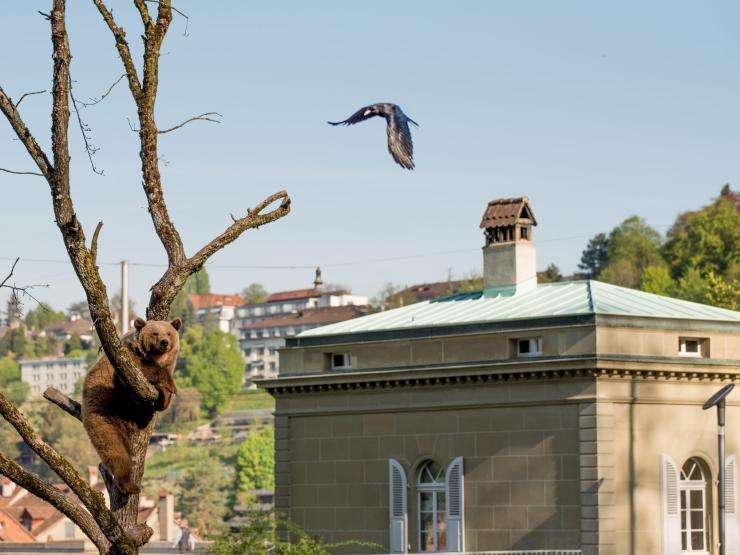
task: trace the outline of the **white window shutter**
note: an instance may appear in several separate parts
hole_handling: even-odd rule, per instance
[[[673,459],[665,454],[661,454],[661,484],[662,518],[662,555],[675,555],[681,553],[681,530],[679,484],[679,468]]]
[[[389,459],[389,502],[390,532],[390,553],[407,553],[407,482],[405,470],[401,464],[395,459]]]
[[[736,454],[725,458],[725,481],[724,485],[725,507],[725,533],[726,555],[740,555],[740,532],[738,524],[738,476]]]
[[[464,498],[463,457],[457,457],[449,464],[446,474],[446,529],[447,551],[454,552],[461,552],[465,551],[464,544]]]

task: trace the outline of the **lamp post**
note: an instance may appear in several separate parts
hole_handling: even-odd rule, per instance
[[[718,490],[719,512],[719,538],[720,546],[719,555],[726,555],[725,544],[725,453],[725,399],[735,386],[731,383],[724,386],[705,402],[702,409],[707,410],[714,406],[717,406],[718,437]]]

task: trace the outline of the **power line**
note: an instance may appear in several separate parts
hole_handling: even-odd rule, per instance
[[[458,249],[378,258],[372,258],[312,265],[300,264],[274,265],[209,264],[205,264],[208,270],[300,270],[313,269],[318,266],[329,268],[408,260],[463,253],[479,252],[481,248]],[[539,240],[535,243],[547,243],[592,238],[592,234],[578,235]],[[21,262],[65,264],[69,264],[70,260],[59,259],[25,258],[21,257]],[[167,269],[167,264],[129,261],[130,266]],[[98,262],[98,266],[119,266],[121,261],[116,262]],[[653,226],[652,227],[661,229],[671,227],[672,223]],[[14,261],[17,257],[0,257],[0,260],[9,261]]]

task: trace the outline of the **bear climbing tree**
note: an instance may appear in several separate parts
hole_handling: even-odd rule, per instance
[[[194,119],[208,119],[200,115],[170,129],[158,129],[154,110],[159,80],[160,49],[173,17],[172,0],[132,0],[141,20],[144,51],[142,63],[138,69],[130,51],[126,33],[103,0],[91,0],[112,35],[112,42],[122,62],[127,83],[138,114],[142,184],[155,231],[167,253],[168,268],[152,287],[147,312],[148,320],[165,320],[173,300],[189,276],[201,268],[210,256],[235,240],[244,232],[284,217],[290,210],[290,198],[285,190],[275,193],[247,210],[243,217],[235,217],[225,230],[190,256],[186,254],[180,235],[168,213],[163,192],[159,168],[158,135],[175,129]],[[0,110],[40,171],[34,173],[44,178],[49,185],[56,223],[60,231],[71,263],[85,291],[92,319],[106,357],[124,388],[141,405],[155,410],[161,393],[138,368],[134,357],[119,337],[111,316],[107,291],[96,264],[97,244],[103,222],[98,223],[88,245],[82,223],[76,215],[71,194],[70,159],[68,140],[71,90],[70,64],[72,59],[67,31],[65,0],[53,0],[50,14],[42,14],[50,21],[53,56],[51,132],[51,157],[46,153],[26,125],[19,109],[20,100],[13,102],[0,85]],[[112,503],[108,509],[100,492],[92,489],[67,460],[43,441],[18,409],[0,392],[0,413],[18,432],[24,441],[57,473],[81,502],[82,506],[71,501],[50,483],[27,471],[0,452],[0,473],[52,504],[78,525],[102,553],[134,555],[153,533],[146,525],[137,526],[139,494],[121,491],[109,473],[103,473]],[[129,439],[133,462],[129,479],[137,490],[143,474],[144,456],[155,419],[150,419],[143,427],[131,431]],[[57,391],[49,391],[44,395],[74,417],[81,419],[80,406]]]

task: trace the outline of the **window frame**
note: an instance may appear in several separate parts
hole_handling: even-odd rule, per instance
[[[352,357],[351,353],[347,352],[329,353],[329,368],[332,370],[343,370],[352,368]],[[339,365],[335,364],[335,357],[339,357],[341,356],[344,363]]]
[[[447,551],[447,540],[446,536],[447,530],[446,512],[447,500],[446,488],[447,476],[446,468],[435,461],[430,459],[423,462],[419,467],[417,472],[416,489],[416,525],[418,548],[418,553],[438,553]],[[433,526],[432,530],[433,540],[433,549],[427,550],[422,541],[422,505],[421,498],[423,494],[429,494],[432,493],[432,504]],[[430,464],[435,464],[439,466],[441,473],[441,481],[429,482],[420,482],[425,470]],[[440,550],[440,524],[439,520],[440,512],[442,515],[442,524],[444,524],[444,545]],[[439,507],[440,493],[443,504],[442,508]]]
[[[712,523],[711,516],[710,497],[707,493],[707,489],[711,481],[711,476],[707,477],[708,471],[706,464],[697,457],[691,457],[684,462],[680,469],[678,484],[679,506],[679,515],[684,518],[680,525],[681,537],[681,554],[706,555],[710,553],[708,547],[711,543],[711,529]],[[691,512],[699,510],[702,515],[702,526],[701,530],[703,547],[695,549],[691,546],[692,533],[698,532],[692,528],[691,519]],[[701,472],[701,479],[692,479],[684,478],[686,465],[692,461]],[[691,492],[701,491],[701,509],[692,509]],[[684,541],[686,546],[690,549],[683,549]]]
[[[703,350],[703,344],[706,339],[694,337],[679,337],[678,342],[678,356],[683,357],[696,358],[700,358],[704,356]],[[688,342],[696,342],[697,351],[687,351],[686,348]]]
[[[522,358],[538,356],[542,356],[542,336],[532,336],[530,337],[520,337],[514,339],[514,347],[516,356]],[[521,343],[525,341],[529,342],[530,349],[534,348],[528,352],[521,352]]]

